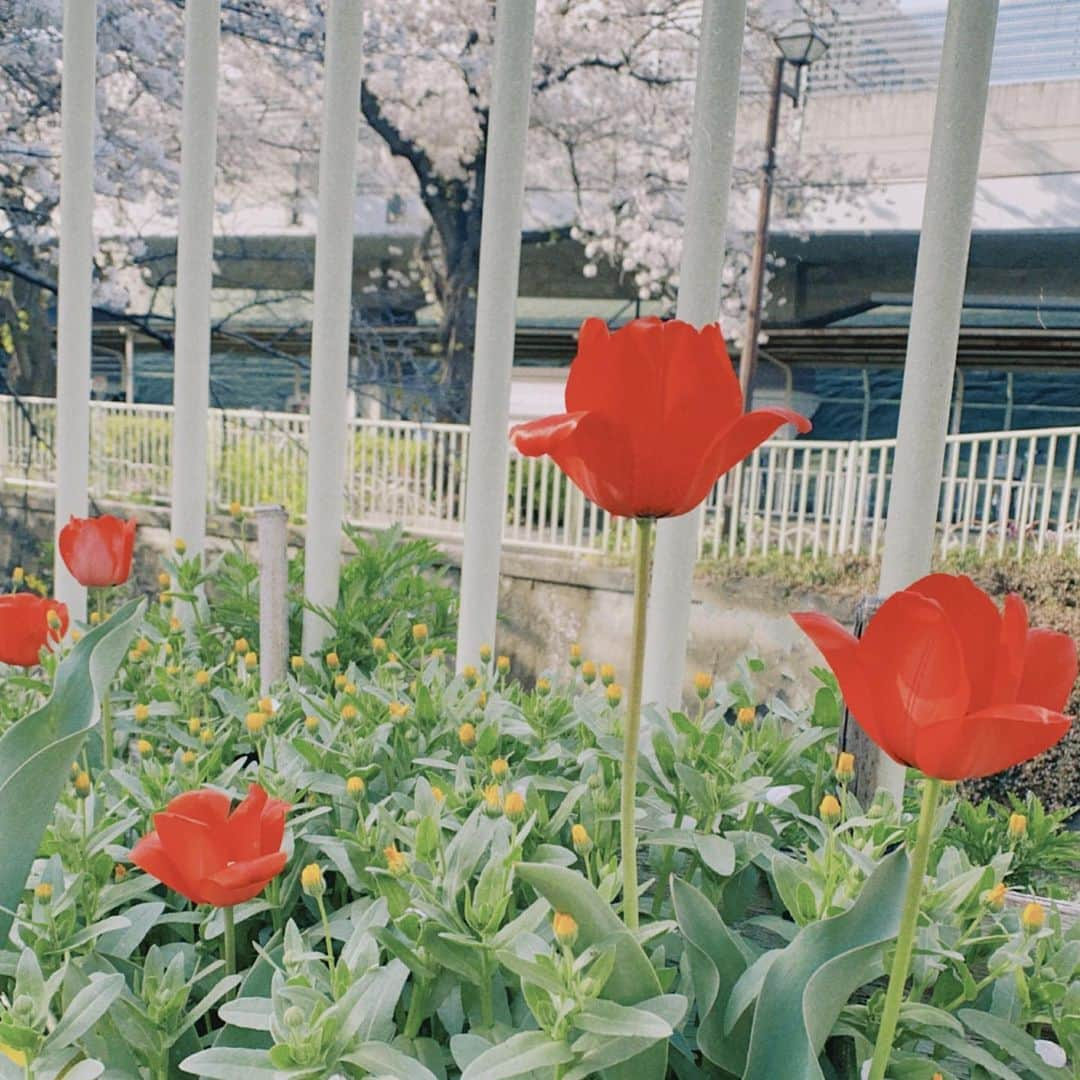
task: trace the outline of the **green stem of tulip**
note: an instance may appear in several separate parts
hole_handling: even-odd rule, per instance
[[[335,956],[329,919],[322,895],[317,895],[316,900],[324,935],[331,989],[331,996],[336,999]]]
[[[623,915],[626,926],[635,931],[639,924],[639,906],[636,849],[635,811],[636,775],[641,714],[643,675],[646,637],[646,612],[651,560],[652,519],[637,519],[638,531],[634,565],[634,604],[630,682],[625,726],[621,786],[621,831],[620,842],[623,876]]]
[[[233,907],[229,906],[222,909],[224,927],[223,933],[225,973],[227,977],[236,973],[236,937]]]
[[[868,1080],[883,1080],[888,1064],[897,1026],[910,964],[918,921],[920,901],[928,862],[934,823],[941,790],[941,781],[928,777],[925,782],[915,845],[912,855],[895,955],[889,979],[888,988]]]
[[[102,771],[107,772],[111,769],[113,746],[113,729],[110,694],[111,688],[111,682],[104,691],[101,704]],[[97,589],[96,594],[96,606],[100,622],[104,622],[107,617],[105,606],[105,589]]]

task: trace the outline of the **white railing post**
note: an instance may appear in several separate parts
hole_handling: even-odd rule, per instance
[[[516,322],[526,146],[532,78],[532,50],[536,0],[505,0],[496,6],[494,61],[487,146],[472,387],[460,611],[456,661],[459,669],[466,663],[475,663],[481,644],[494,642],[508,470],[509,396]]]
[[[345,496],[345,458],[352,417],[346,416],[354,233],[353,229],[362,55],[362,8],[360,0],[332,0],[327,16],[325,42],[325,78],[320,153],[311,366],[306,533],[305,596],[310,603],[329,609],[336,604],[338,595]],[[303,650],[308,655],[318,651],[330,627],[316,612],[304,611]]]
[[[950,0],[939,80],[900,411],[895,468],[887,520],[879,592],[883,597],[903,588],[930,570],[968,257],[973,209],[999,0]],[[898,801],[903,789],[904,769],[884,756],[868,739],[855,752],[874,762],[871,772],[876,785],[887,788]]]
[[[271,687],[285,677],[289,649],[287,585],[288,581],[287,536],[288,515],[282,505],[260,505],[254,510],[257,532],[259,567],[259,645],[260,695],[268,694]]]
[[[57,332],[57,362],[55,530],[57,535],[70,516],[86,516],[88,511],[90,390],[93,250],[95,89],[97,0],[64,0],[61,101],[61,171]],[[86,591],[68,572],[57,547],[54,560],[55,596],[67,605],[73,619],[82,620],[86,614]]]
[[[686,219],[680,268],[677,317],[699,326],[714,322],[719,312],[728,201],[731,177],[746,4],[745,0],[704,0],[697,67]],[[693,579],[702,510],[700,506],[691,513],[658,523],[653,574],[649,600],[643,700],[674,708],[680,704],[688,642]]]
[[[187,0],[185,11],[185,50],[181,134],[181,159],[175,312],[171,527],[174,539],[183,539],[192,555],[202,552],[206,527],[210,336],[210,305],[212,281],[214,192],[216,146],[218,48],[220,31],[220,0]]]

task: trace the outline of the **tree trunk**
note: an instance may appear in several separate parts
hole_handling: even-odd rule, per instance
[[[48,316],[55,297],[50,292],[13,274],[0,275],[0,327],[6,325],[10,331],[10,340],[5,333],[0,338],[0,347],[10,346],[11,351],[7,358],[7,380],[10,388],[20,395],[51,396],[55,395],[56,373],[53,329]],[[41,262],[40,253],[37,258],[16,239],[14,256],[19,265],[32,266]]]
[[[444,360],[437,404],[437,411],[441,420],[463,423],[469,419],[476,321],[476,290],[478,263],[472,265],[460,264],[446,277],[442,303],[443,313],[440,325],[440,343]]]

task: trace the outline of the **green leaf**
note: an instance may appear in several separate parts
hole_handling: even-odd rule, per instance
[[[574,1056],[566,1043],[553,1041],[545,1032],[532,1031],[519,1033],[485,1051],[471,1061],[462,1073],[461,1080],[502,1080],[525,1075],[537,1069],[546,1069],[569,1062]]]
[[[99,719],[98,701],[108,687],[142,619],[143,601],[132,601],[99,626],[88,632],[59,664],[51,697],[42,707],[13,724],[0,739],[0,821],[20,823],[18,829],[6,829],[3,859],[0,863],[0,941],[7,941],[12,919],[42,839],[84,739]]]
[[[267,1050],[216,1047],[196,1053],[180,1061],[180,1068],[187,1072],[211,1080],[233,1080],[237,1077],[254,1080],[282,1080],[292,1074],[300,1075],[307,1071],[299,1069],[286,1072],[278,1070],[273,1063]]]
[[[651,1039],[665,1039],[671,1036],[673,1030],[671,1024],[664,1018],[644,1009],[625,1006],[602,999],[595,999],[587,1004],[575,1017],[575,1026],[584,1031],[599,1035],[620,1037],[624,1036]]]
[[[781,1075],[796,1080],[825,1080],[817,1060],[825,1041],[852,992],[882,972],[882,946],[897,935],[909,865],[903,848],[886,857],[867,881],[854,905],[844,914],[806,926],[772,961],[756,1004],[744,1080],[774,1080]]]
[[[1041,1080],[1061,1080],[1061,1070],[1047,1065],[1035,1051],[1033,1037],[1024,1030],[1005,1019],[991,1014],[970,1009],[960,1010],[959,1018],[968,1029],[980,1037],[988,1046],[1000,1049],[1008,1053],[1011,1064],[1023,1066]]]
[[[614,944],[616,955],[614,968],[601,993],[602,998],[624,1005],[634,1005],[663,993],[656,972],[640,944],[614,913],[611,906],[581,874],[562,867],[532,863],[520,863],[515,868],[515,875],[530,885],[558,911],[570,914],[579,926],[577,948],[581,950],[606,943]],[[667,1064],[667,1042],[660,1042],[628,1061],[602,1073],[607,1080],[664,1080]]]
[[[93,975],[88,985],[78,992],[64,1011],[63,1015],[44,1044],[47,1051],[54,1051],[70,1045],[85,1035],[109,1008],[124,988],[124,977],[119,974],[109,975]]]
[[[383,1075],[400,1080],[436,1080],[435,1074],[415,1059],[384,1043],[376,1042],[368,1042],[346,1055],[341,1060],[358,1065],[374,1076]]]

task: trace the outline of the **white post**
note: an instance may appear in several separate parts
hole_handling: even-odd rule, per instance
[[[355,189],[362,51],[362,6],[359,0],[332,0],[326,19],[323,107],[320,153],[311,358],[305,592],[308,602],[329,609],[336,604],[339,587],[347,439],[352,417],[347,416],[347,403]],[[303,648],[306,655],[318,651],[330,628],[315,612],[304,611]]]
[[[259,647],[260,695],[268,695],[271,686],[280,681],[285,676],[289,645],[287,594],[288,565],[287,560],[287,513],[281,505],[262,505],[255,508],[259,564]]]
[[[704,0],[694,108],[687,213],[680,270],[677,317],[699,326],[715,321],[719,313],[729,191],[731,179],[746,0]],[[649,602],[643,700],[676,708],[680,702],[689,632],[692,586],[702,510],[700,506],[689,514],[658,522],[652,585]]]
[[[220,28],[220,0],[187,0],[185,11],[185,49],[181,133],[181,158],[175,311],[174,377],[174,408],[172,438],[172,503],[171,524],[173,538],[185,540],[190,556],[203,550],[206,522],[210,336],[210,300],[212,281],[214,190],[216,146],[218,48]]]
[[[134,404],[134,382],[135,352],[134,343],[135,335],[133,330],[129,328],[124,331],[124,348],[122,366],[122,380],[125,404]]]
[[[879,593],[884,598],[930,571],[968,258],[973,209],[999,0],[950,0],[946,25],[904,373],[893,481],[886,526]],[[899,799],[903,789],[904,770],[870,744],[862,746],[862,754],[876,754],[875,780]]]
[[[486,159],[472,391],[457,666],[475,663],[481,644],[494,642],[498,599],[500,558],[506,497],[510,384],[515,332],[526,145],[532,78],[532,48],[536,0],[511,0],[496,5],[495,50]]]
[[[93,243],[96,38],[96,0],[64,0],[61,105],[61,171],[57,340],[57,378],[55,528],[57,535],[71,515],[83,517],[88,514],[89,458],[89,401],[90,397]],[[54,563],[55,596],[67,605],[73,619],[82,620],[86,615],[86,591],[68,572],[57,547]]]

